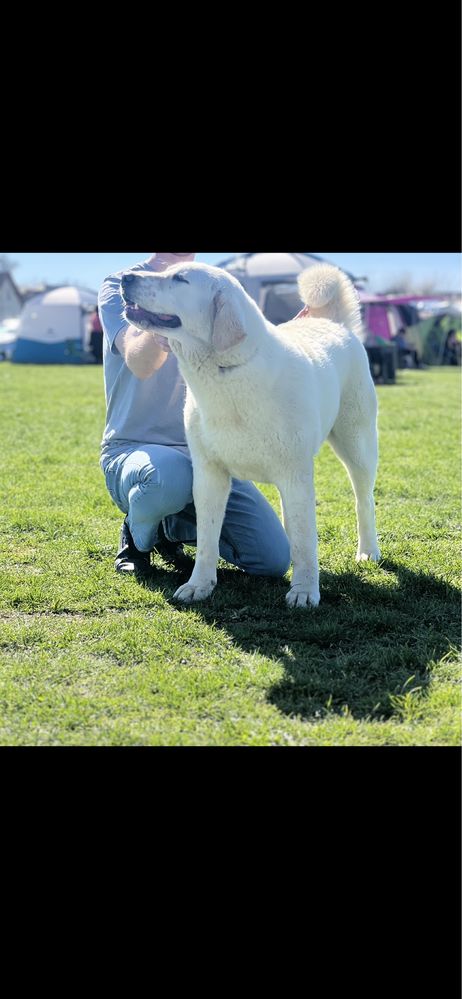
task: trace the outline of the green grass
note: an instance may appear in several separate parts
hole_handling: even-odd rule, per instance
[[[460,743],[460,598],[459,371],[454,368],[400,373],[397,386],[379,388],[381,460],[376,494],[378,528],[384,560],[378,565],[356,565],[354,502],[346,473],[326,445],[317,459],[318,528],[320,537],[321,603],[317,610],[289,611],[285,604],[287,581],[262,581],[223,566],[215,596],[193,609],[175,606],[171,597],[181,578],[157,560],[157,573],[148,587],[114,573],[113,562],[122,517],[108,496],[97,459],[105,415],[101,369],[16,366],[0,364],[0,403],[3,432],[1,466],[0,745],[452,745]],[[264,491],[279,510],[277,490],[265,487]]]

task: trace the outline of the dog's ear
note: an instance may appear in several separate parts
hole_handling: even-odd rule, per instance
[[[212,332],[212,345],[218,353],[224,352],[241,341],[246,337],[239,302],[233,301],[233,297],[228,290],[220,289],[216,294],[213,301]]]

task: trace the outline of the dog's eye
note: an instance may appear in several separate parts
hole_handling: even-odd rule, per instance
[[[173,280],[189,284],[189,282],[181,273],[177,273],[173,275]]]

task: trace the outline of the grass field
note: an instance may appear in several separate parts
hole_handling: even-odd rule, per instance
[[[285,606],[286,581],[261,581],[222,565],[219,586],[212,599],[192,609],[175,606],[171,597],[182,578],[159,561],[148,587],[114,573],[113,562],[122,517],[108,496],[98,462],[104,415],[102,369],[17,366],[0,364],[0,402],[3,432],[1,466],[0,745],[361,745],[457,745],[460,741],[460,478],[460,372],[456,369],[399,372],[398,385],[378,388],[381,459],[376,493],[378,528],[383,558],[379,565],[356,565],[354,501],[346,472],[325,445],[316,466],[322,602],[316,610],[290,612]],[[264,491],[279,510],[277,490],[265,487]]]

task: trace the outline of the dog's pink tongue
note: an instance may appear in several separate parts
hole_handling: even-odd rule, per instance
[[[181,254],[177,253],[155,253],[149,260],[149,265],[154,270],[159,272],[165,270],[169,265],[194,261],[196,253],[185,253]]]

